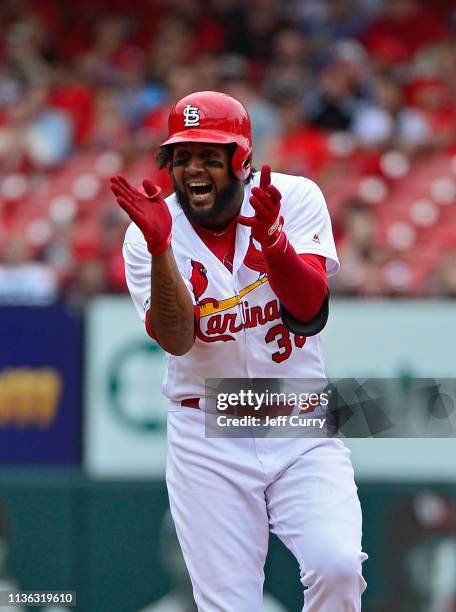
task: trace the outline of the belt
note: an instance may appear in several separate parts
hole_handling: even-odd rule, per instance
[[[272,405],[265,405],[256,410],[251,406],[242,405],[234,406],[229,406],[226,410],[219,409],[215,410],[217,414],[226,414],[235,415],[240,417],[245,416],[253,416],[263,418],[267,416],[271,417],[286,416],[291,415],[296,407],[288,404],[274,404]],[[181,401],[181,406],[196,409],[200,409],[200,398],[189,398]]]

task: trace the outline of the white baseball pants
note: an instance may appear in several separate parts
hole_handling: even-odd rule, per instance
[[[195,601],[200,612],[261,612],[262,596],[269,530],[276,534],[295,556],[299,564],[302,584],[306,586],[303,612],[358,612],[361,608],[361,595],[366,585],[361,573],[361,564],[368,556],[361,551],[361,513],[349,450],[337,439],[225,438],[205,438],[204,411],[171,406],[168,416],[168,445],[167,482],[171,511],[187,567],[192,581]]]

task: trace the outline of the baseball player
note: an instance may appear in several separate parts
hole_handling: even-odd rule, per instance
[[[196,92],[177,102],[169,113],[169,135],[156,156],[160,167],[168,166],[176,192],[164,200],[159,188],[146,179],[138,191],[122,176],[111,177],[111,186],[119,204],[133,220],[126,233],[123,251],[128,285],[134,304],[149,333],[167,353],[167,371],[162,390],[169,399],[167,481],[172,516],[192,582],[195,601],[201,612],[259,612],[262,608],[262,592],[269,531],[275,533],[296,557],[305,591],[303,611],[312,612],[354,612],[361,609],[361,595],[365,588],[360,566],[367,557],[361,550],[361,513],[349,452],[339,440],[327,438],[253,436],[249,437],[210,437],[205,435],[206,379],[282,379],[289,378],[324,379],[320,334],[328,315],[328,277],[339,269],[327,206],[319,188],[306,178],[273,173],[267,165],[259,173],[252,169],[252,145],[250,119],[240,102],[219,92]]]

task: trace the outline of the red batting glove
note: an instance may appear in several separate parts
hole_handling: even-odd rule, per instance
[[[111,188],[118,203],[142,232],[146,241],[148,250],[153,256],[164,252],[169,247],[171,240],[172,218],[166,203],[160,194],[161,189],[148,179],[144,179],[142,188],[144,193],[132,187],[122,175],[111,176]]]
[[[254,187],[251,193],[250,202],[255,211],[255,216],[249,217],[238,215],[238,222],[246,226],[251,227],[251,236],[264,248],[271,248],[278,244],[282,234],[283,222],[283,217],[280,216],[280,210],[281,194],[275,187],[270,184],[271,176],[271,168],[265,164],[261,170],[260,183],[260,187]]]

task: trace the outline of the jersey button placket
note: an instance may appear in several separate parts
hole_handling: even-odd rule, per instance
[[[247,338],[245,326],[245,323],[242,305],[242,298],[240,298],[240,294],[241,288],[239,284],[238,274],[236,273],[233,277],[233,287],[235,294],[237,298],[237,306],[239,319],[242,323],[242,330],[238,333],[237,340],[243,343],[244,346],[240,353],[244,355],[244,373],[246,378],[249,378],[247,355],[248,357],[247,342]]]

